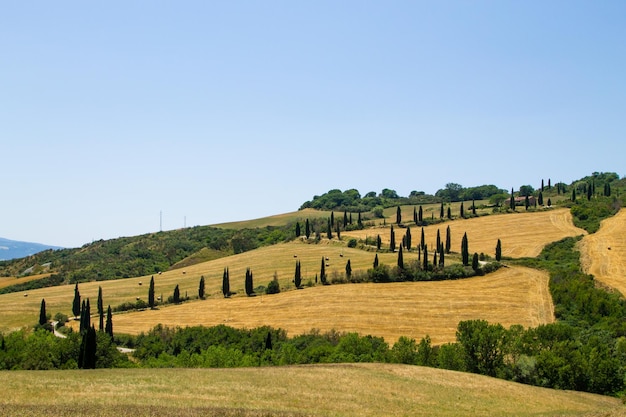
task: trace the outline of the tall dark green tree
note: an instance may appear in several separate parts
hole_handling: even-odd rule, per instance
[[[375,268],[378,267],[379,263],[378,255],[376,253],[375,256],[373,263],[373,267]]]
[[[98,330],[100,331],[104,331],[104,316],[103,299],[102,288],[103,287],[99,286],[98,294],[97,305],[99,320],[99,326]]]
[[[309,219],[307,217],[305,224],[305,235],[307,239],[309,239],[311,232]]]
[[[495,252],[495,257],[496,261],[500,262],[502,255],[502,250],[501,241],[499,238],[497,241]]]
[[[543,193],[544,189],[544,181],[542,178],[541,183],[541,190]]]
[[[76,283],[75,286],[74,292],[74,296],[72,308],[72,312],[74,316],[74,317],[78,317],[81,313],[81,298],[78,287],[78,283]]]
[[[411,251],[412,241],[410,226],[409,228],[408,226],[405,235],[405,243],[407,250]]]
[[[544,203],[543,198],[543,192],[539,192],[538,197],[538,204],[541,206],[543,206]]]
[[[320,282],[324,285],[326,285],[327,281],[326,273],[325,268],[325,259],[326,258],[322,257],[321,262],[320,278]]]
[[[177,284],[174,289],[173,294],[173,298],[172,296],[173,303],[177,304],[180,303],[180,292],[179,285]]]
[[[515,202],[514,191],[512,187],[511,191],[510,204],[510,209],[513,211],[515,211]]]
[[[476,216],[476,207],[475,200],[472,200],[472,215],[475,216]]]
[[[438,266],[437,251],[434,251],[433,254],[433,266],[434,268]]]
[[[199,299],[204,299],[205,297],[205,279],[203,275],[200,278],[198,290],[198,295]]]
[[[573,186],[572,189],[572,193],[571,200],[572,202],[576,202],[576,190]]]
[[[361,213],[359,210],[358,214],[357,223],[358,228],[361,229],[363,228],[362,217],[361,218]]]
[[[399,226],[401,224],[402,220],[401,210],[400,206],[397,206],[396,215],[396,222]]]
[[[445,251],[448,255],[450,253],[451,249],[451,233],[450,228],[448,225],[446,232]]]
[[[294,276],[294,284],[297,289],[299,289],[302,287],[301,278],[301,264],[299,260],[296,261]]]
[[[592,187],[587,187],[587,200],[590,201],[593,193]]]
[[[440,211],[440,218],[443,219],[444,217],[444,204],[445,203],[441,202]]]
[[[447,217],[448,219],[452,219],[451,208],[449,205],[447,208]]]
[[[349,223],[347,210],[344,210],[343,224],[344,230],[347,226],[348,224]]]
[[[418,219],[421,224],[423,221],[423,209],[421,205],[419,207],[418,215]]]
[[[462,240],[461,246],[462,262],[464,266],[468,266],[469,264],[469,251],[467,233],[464,233]]]
[[[111,339],[112,341],[113,339],[113,333],[112,312],[111,307],[112,306],[108,305],[107,312],[105,328],[105,333],[109,335]]]
[[[89,326],[82,334],[82,339],[80,348],[79,355],[78,367],[82,369],[95,369],[96,365],[97,353],[97,336],[95,328],[93,326]]]
[[[91,326],[90,317],[90,303],[88,298],[82,302],[79,329],[81,333],[87,331],[90,326]]]
[[[334,211],[331,211],[330,222],[332,224],[336,223],[335,222],[334,215]]]
[[[440,230],[438,229],[437,228],[436,241],[436,250],[438,251],[441,244]]]
[[[529,197],[527,194],[525,197],[525,209],[528,210],[530,204]]]
[[[445,262],[444,255],[443,244],[439,253],[439,268],[443,269],[445,266]]]
[[[426,271],[428,270],[428,252],[427,245],[424,245],[423,252],[423,270]]]
[[[295,230],[295,235],[296,237],[300,237],[301,233],[300,225],[298,221],[296,221]]]
[[[402,246],[400,246],[399,249],[398,253],[397,264],[398,268],[403,269],[404,269],[403,253]]]
[[[350,280],[352,272],[351,264],[350,259],[348,259],[345,267],[345,271],[347,280]]]
[[[479,256],[476,252],[473,254],[472,261],[472,268],[475,272],[476,271],[479,269]]]
[[[413,215],[413,219],[415,224],[419,223],[418,222],[418,219],[417,210],[415,206],[414,205]]]
[[[328,219],[327,224],[327,237],[328,239],[332,239],[333,236],[332,231],[332,225],[333,223],[331,219]]]
[[[463,200],[460,205],[460,217],[463,218],[465,217],[464,204]]]
[[[253,275],[249,267],[246,269],[245,284],[245,289],[247,296],[253,296],[254,294]]]
[[[393,227],[394,226],[391,226],[390,237],[390,249],[393,253],[394,252],[396,247],[395,238],[395,233]]]
[[[379,234],[378,236],[377,234],[376,246],[377,244],[377,250],[380,250],[382,245],[382,241]]]
[[[150,285],[149,283],[148,300],[148,305],[150,309],[154,309],[155,305],[155,287],[154,276],[151,276]]]
[[[223,276],[222,289],[223,294],[225,298],[229,298],[231,294],[230,290],[229,277],[229,272],[228,268],[224,268]]]
[[[423,250],[425,246],[425,236],[424,227],[422,227],[421,230],[420,247]]]
[[[39,319],[39,325],[41,325],[42,326],[46,324],[48,320],[47,319],[46,306],[45,299],[42,299],[41,301]]]

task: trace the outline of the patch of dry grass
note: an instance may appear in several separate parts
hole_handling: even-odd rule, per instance
[[[487,276],[455,281],[372,284],[348,284],[316,287],[270,295],[226,299],[219,297],[146,311],[123,314],[114,316],[114,325],[117,332],[133,334],[148,330],[160,323],[171,327],[201,325],[210,326],[222,324],[243,328],[251,328],[267,325],[283,328],[291,335],[302,334],[314,328],[323,331],[335,330],[380,336],[392,344],[401,336],[409,336],[418,340],[427,335],[437,344],[454,341],[458,322],[463,320],[482,319],[506,325],[521,324],[527,327],[553,322],[553,307],[548,289],[548,274],[533,269],[516,267],[503,269]]]
[[[618,214],[602,221],[600,229],[595,233],[584,237],[579,244],[579,248],[581,255],[581,263],[586,273],[594,275],[597,280],[611,287],[616,289],[626,296],[626,209],[622,209]]]
[[[515,258],[538,256],[546,244],[571,236],[586,234],[585,230],[577,228],[573,224],[571,214],[567,208],[532,212],[521,212],[505,214],[492,215],[468,219],[459,219],[425,227],[425,242],[431,250],[436,247],[436,234],[439,229],[441,240],[445,241],[447,226],[451,229],[451,251],[456,252],[461,252],[461,242],[463,234],[467,233],[470,253],[484,253],[491,256],[495,256],[495,249],[498,238],[502,243],[502,256]],[[390,225],[354,231],[346,231],[341,235],[363,239],[380,235],[383,245],[388,247],[390,240]],[[411,233],[413,246],[419,244],[421,237],[421,227],[411,226]],[[396,245],[400,243],[407,229],[394,226]]]
[[[440,417],[464,415],[469,416],[548,416],[623,415],[623,407],[618,399],[583,393],[551,390],[528,386],[482,376],[414,366],[381,364],[340,364],[305,366],[231,369],[154,369],[71,371],[13,371],[0,373],[4,394],[0,400],[0,414],[15,416],[176,416],[180,415],[237,416],[253,417],[262,416],[392,416],[425,415]]]
[[[0,288],[4,288],[10,286],[20,284],[39,279],[48,277],[52,273],[44,273],[46,274],[41,274],[22,277],[0,277]]]

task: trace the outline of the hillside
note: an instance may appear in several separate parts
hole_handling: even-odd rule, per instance
[[[234,369],[152,369],[30,372],[12,371],[3,384],[4,394],[0,400],[0,414],[20,417],[49,416],[61,417],[77,415],[88,417],[165,416],[241,416],[245,417],[278,416],[338,416],[347,417],[427,415],[432,417],[467,416],[597,416],[614,417],[626,415],[619,399],[589,394],[532,387],[476,375],[404,365],[348,364]],[[46,392],[34,400],[32,392]],[[96,396],[92,387],[98,387]]]

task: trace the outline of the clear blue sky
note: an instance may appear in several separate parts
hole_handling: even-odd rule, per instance
[[[0,138],[2,183],[0,237],[73,247],[96,240],[159,231],[159,212],[163,213],[163,230],[248,219],[297,210],[302,203],[333,188],[356,188],[363,194],[389,187],[404,196],[415,190],[433,193],[451,181],[467,187],[491,183],[506,189],[528,184],[538,187],[542,178],[569,182],[597,171],[624,173],[626,126],[626,2],[622,1],[231,1],[26,1],[4,2],[0,14]]]

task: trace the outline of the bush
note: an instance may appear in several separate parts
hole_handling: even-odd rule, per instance
[[[280,287],[279,283],[277,279],[273,279],[273,280],[269,282],[265,290],[266,294],[276,294],[280,293]]]
[[[352,238],[348,241],[347,246],[351,248],[355,248],[357,245],[357,240],[353,238]]]

